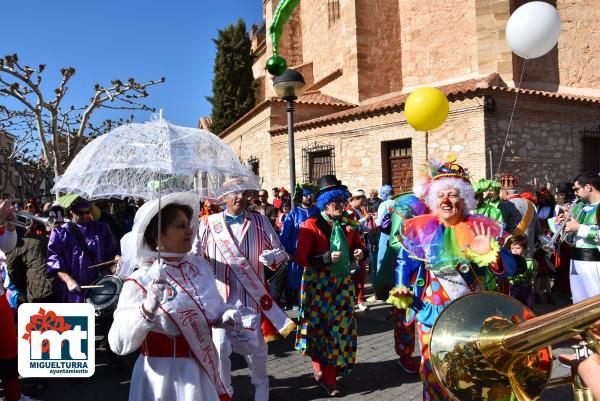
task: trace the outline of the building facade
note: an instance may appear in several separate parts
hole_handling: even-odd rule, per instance
[[[411,190],[414,172],[429,159],[443,159],[452,150],[459,154],[459,162],[468,168],[474,179],[493,176],[500,171],[519,175],[521,183],[551,187],[559,181],[570,179],[584,169],[600,170],[600,69],[594,67],[600,60],[600,8],[595,0],[549,0],[558,10],[562,20],[562,30],[558,45],[548,54],[538,59],[526,61],[512,54],[504,39],[506,23],[512,12],[526,1],[518,0],[459,0],[416,2],[408,0],[303,0],[288,21],[279,48],[289,65],[302,73],[307,83],[306,92],[295,102],[295,153],[297,181],[316,181],[322,174],[335,173],[351,190],[375,188],[390,182],[398,192]],[[251,31],[255,61],[253,68],[257,84],[257,105],[219,136],[263,178],[263,188],[288,186],[289,170],[285,102],[275,97],[271,78],[264,67],[271,50],[270,38],[266,33],[278,0],[262,0],[265,24]],[[450,100],[450,115],[442,127],[427,133],[417,132],[406,123],[403,104],[411,92],[422,86],[439,87]]]

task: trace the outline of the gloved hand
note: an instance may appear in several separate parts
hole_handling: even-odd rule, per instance
[[[146,294],[146,296],[143,302],[143,307],[148,313],[155,314],[159,307],[163,299],[164,293],[166,286],[165,282],[159,279],[155,279],[150,286]]]
[[[259,257],[259,262],[268,267],[270,267],[275,261],[275,257],[274,252],[269,250],[265,250]]]
[[[80,292],[81,290],[80,286],[77,282],[77,281],[70,277],[65,281],[65,283],[69,292]]]
[[[241,315],[238,310],[231,309],[224,312],[222,316],[222,323],[224,328],[229,329],[236,330],[241,328],[243,324]]]

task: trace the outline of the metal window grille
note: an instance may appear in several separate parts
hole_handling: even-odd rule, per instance
[[[585,129],[581,131],[582,137],[583,158],[582,162],[584,171],[600,171],[600,126],[589,129]]]
[[[314,143],[314,144],[303,149],[303,178],[305,182],[316,184],[323,175],[335,174],[335,147],[332,145]]]
[[[258,158],[254,156],[251,156],[248,160],[248,162],[247,162],[250,167],[252,172],[257,176],[260,176],[259,171],[260,173],[260,162]]]
[[[334,23],[340,19],[340,7],[339,0],[328,0],[328,19],[329,27],[331,27]]]

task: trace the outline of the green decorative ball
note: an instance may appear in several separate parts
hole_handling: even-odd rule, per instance
[[[286,59],[278,55],[273,55],[268,59],[266,64],[266,68],[271,75],[276,76],[282,75],[287,69],[287,64]]]

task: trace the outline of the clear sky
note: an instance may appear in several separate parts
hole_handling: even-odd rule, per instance
[[[249,29],[252,24],[262,21],[261,0],[172,0],[168,1],[146,0],[32,0],[24,1],[2,1],[1,12],[0,56],[17,52],[21,65],[47,64],[43,73],[45,93],[51,92],[60,80],[60,67],[73,66],[76,70],[63,105],[82,105],[92,96],[95,82],[106,85],[116,78],[126,81],[129,76],[141,82],[165,76],[166,82],[150,88],[148,102],[150,106],[164,109],[165,118],[176,125],[197,126],[199,117],[210,115],[212,105],[204,98],[211,95],[215,46],[212,40],[217,37],[217,31],[242,18]],[[130,114],[126,111],[109,111],[96,116],[116,119]],[[136,120],[148,119],[148,113],[138,113]]]

